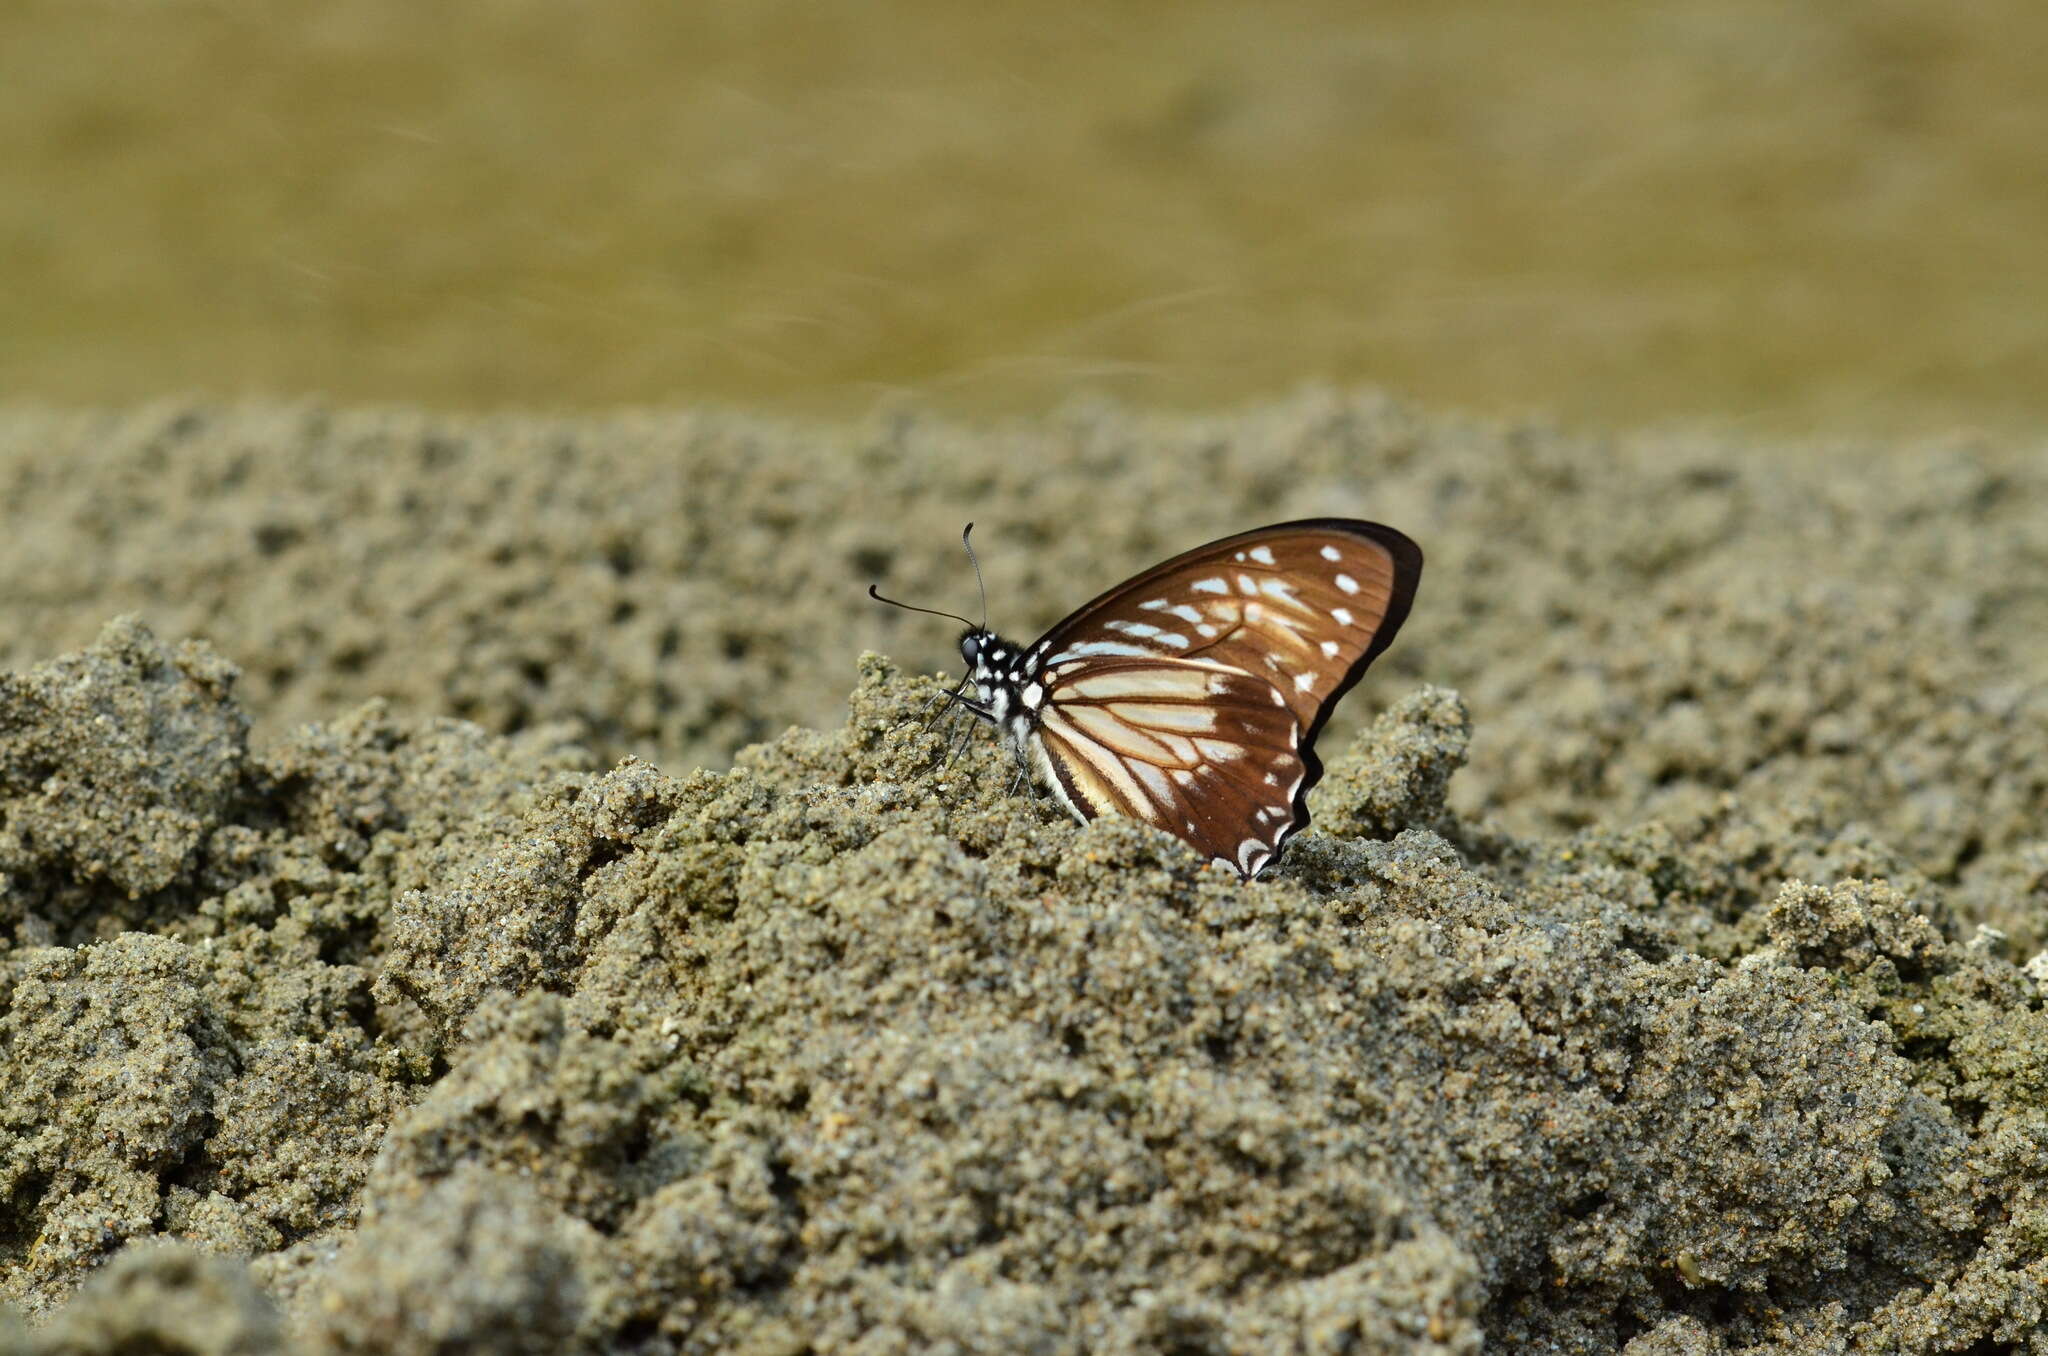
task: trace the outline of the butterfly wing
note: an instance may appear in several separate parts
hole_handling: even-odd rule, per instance
[[[1336,703],[1392,639],[1409,612],[1422,564],[1420,548],[1390,527],[1355,520],[1317,519],[1281,524],[1221,539],[1168,560],[1099,596],[1056,626],[1034,646],[1045,690],[1037,732],[1049,776],[1076,815],[1120,814],[1156,824],[1251,877],[1307,822],[1306,796],[1323,772],[1312,745]]]
[[[1228,861],[1246,876],[1261,868],[1290,830],[1295,794],[1306,784],[1308,767],[1300,747],[1301,726],[1270,683],[1223,665],[1193,661],[1163,662],[1127,657],[1104,659],[1054,682],[1036,730],[1048,777],[1066,803],[1083,819],[1106,813],[1139,819],[1174,833],[1206,855]]]

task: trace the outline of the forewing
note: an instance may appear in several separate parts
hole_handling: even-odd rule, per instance
[[[1109,813],[1137,819],[1174,833],[1207,855],[1227,862],[1248,877],[1264,867],[1295,827],[1296,803],[1308,771],[1299,746],[1301,727],[1270,683],[1221,664],[1110,656],[1073,669],[1050,687],[1036,729],[1065,799],[1086,819]]]
[[[1316,519],[1281,524],[1221,539],[1168,560],[1101,595],[1055,626],[1040,643],[1048,671],[1081,660],[1121,657],[1200,658],[1265,679],[1279,692],[1302,729],[1302,745],[1310,744],[1330,709],[1393,638],[1407,615],[1421,570],[1421,551],[1405,535],[1378,524],[1346,519]]]

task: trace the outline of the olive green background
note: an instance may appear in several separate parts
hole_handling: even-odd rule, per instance
[[[0,397],[119,403],[170,393],[301,395],[472,408],[711,402],[851,414],[902,396],[967,412],[1039,409],[1084,388],[1155,406],[1219,407],[1326,381],[1382,384],[1440,407],[1549,412],[1591,426],[1706,419],[1775,432],[2036,426],[2048,401],[2048,173],[2048,10],[2021,0],[1785,6],[1729,0],[1512,6],[1474,3],[1099,4],[593,3],[119,4],[8,0],[0,5]]]

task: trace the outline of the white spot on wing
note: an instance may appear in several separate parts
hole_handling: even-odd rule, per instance
[[[1339,647],[1337,643],[1332,641],[1322,641],[1319,647],[1326,658],[1335,658],[1339,652]]]
[[[1356,580],[1347,574],[1340,573],[1335,576],[1334,581],[1339,589],[1348,594],[1357,594],[1360,587]]]
[[[1043,698],[1043,687],[1035,682],[1024,688],[1023,699],[1026,705],[1035,708]]]
[[[1294,597],[1291,586],[1281,579],[1268,579],[1262,583],[1261,592],[1276,601],[1297,607],[1301,606],[1299,600]]]
[[[1179,661],[1162,661],[1157,667],[1145,666],[1076,679],[1071,685],[1071,691],[1078,696],[1109,700],[1151,697],[1197,698],[1222,690],[1211,685],[1223,682],[1222,677],[1199,668],[1192,668]]]
[[[1189,643],[1188,638],[1178,633],[1160,633],[1155,637],[1160,643],[1184,649]]]
[[[1307,692],[1314,686],[1315,674],[1308,672],[1304,672],[1296,675],[1294,682],[1298,691]]]
[[[1275,559],[1270,549],[1264,546],[1258,546],[1249,552],[1251,559],[1265,565],[1271,566],[1275,564]]]
[[[1320,549],[1321,556],[1325,559],[1334,562],[1341,560],[1341,554],[1335,547],[1326,545]]]
[[[1049,662],[1056,664],[1079,658],[1098,657],[1151,657],[1154,652],[1140,645],[1103,641],[1093,641],[1069,647],[1053,657]]]
[[[1174,606],[1168,609],[1172,615],[1184,621],[1198,623],[1203,620],[1203,614],[1193,607],[1184,604]]]
[[[1353,614],[1347,609],[1339,607],[1332,609],[1331,616],[1341,624],[1348,626],[1355,624]]]
[[[1207,706],[1196,703],[1171,703],[1112,702],[1109,708],[1118,718],[1155,730],[1178,730],[1205,733],[1215,730],[1216,713]]]
[[[1198,633],[1205,639],[1213,639],[1218,633],[1215,627],[1208,624],[1204,623],[1197,626]]]
[[[1141,609],[1155,611],[1168,609],[1170,605],[1167,599],[1152,599],[1140,603]]]
[[[1128,762],[1127,766],[1136,773],[1157,802],[1171,803],[1174,794],[1164,771],[1153,763],[1140,758]]]
[[[1191,591],[1196,592],[1220,594],[1227,594],[1229,590],[1227,582],[1221,578],[1211,578],[1194,581],[1188,586]]]
[[[1240,591],[1249,596],[1256,596],[1259,592],[1258,584],[1249,574],[1238,574],[1237,581]]]

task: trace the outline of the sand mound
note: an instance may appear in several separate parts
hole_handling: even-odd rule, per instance
[[[447,588],[406,641],[395,599],[353,615],[383,656],[322,677],[303,658],[252,702],[230,637],[336,618],[337,577],[268,611],[204,589],[174,594],[222,623],[172,646],[136,618],[0,682],[0,1293],[36,1321],[0,1339],[25,1350],[744,1351],[1769,1351],[2035,1350],[2048,1279],[2048,1015],[2019,943],[2042,935],[2042,705],[2015,662],[2036,657],[2043,585],[2022,570],[2048,532],[2007,505],[2042,497],[2025,464],[1954,452],[1938,476],[1902,459],[1852,482],[1691,449],[1669,470],[1600,449],[1415,421],[1385,406],[1314,402],[1212,428],[1102,422],[1007,437],[1088,442],[1123,484],[1165,479],[1204,456],[1260,515],[1359,507],[1345,448],[1388,468],[1389,518],[1439,523],[1416,632],[1365,685],[1387,709],[1328,735],[1315,821],[1274,877],[1248,886],[1128,822],[1077,827],[1019,797],[985,743],[942,772],[943,736],[913,719],[935,685],[865,656],[843,719],[791,730],[711,772],[671,753],[726,726],[637,724],[619,656],[586,644],[514,709],[487,709],[497,729],[417,714],[450,691],[436,637],[522,629],[583,586],[536,564],[536,597],[444,630],[497,577],[445,544]],[[857,623],[797,588],[794,615],[753,607],[762,650],[681,654],[672,683],[731,664],[771,711],[817,702],[823,661],[777,685],[775,667],[849,639]],[[784,553],[744,545],[774,510],[781,463],[763,453],[733,493],[731,540],[787,578],[843,568],[848,540],[784,527]],[[565,453],[559,510],[599,552],[636,537],[628,496],[578,504],[603,476]],[[605,571],[659,617],[661,589],[739,579],[712,536],[704,565]],[[390,678],[388,700],[296,729],[255,712]],[[399,475],[356,535],[431,551],[388,520],[421,485]],[[942,533],[887,560],[941,598]],[[204,510],[224,523],[265,499],[254,464]],[[1321,498],[1258,478],[1261,448]],[[1034,597],[1071,592],[1051,573],[999,580]],[[1567,514],[1516,524],[1548,480]],[[233,440],[310,425],[250,414]],[[1798,495],[1834,534],[1790,532]],[[19,420],[24,444],[85,423]],[[98,598],[142,585],[109,566]],[[604,588],[575,617],[617,616]]]

